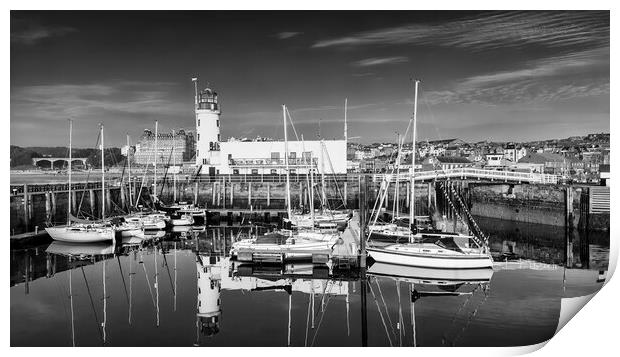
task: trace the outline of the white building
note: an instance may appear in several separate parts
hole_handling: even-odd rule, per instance
[[[221,112],[218,102],[218,94],[209,87],[198,92],[196,83],[195,109],[196,113],[196,165],[201,167],[201,174],[284,174],[286,165],[285,158],[285,141],[243,141],[231,140],[222,142],[220,131],[220,118]],[[328,174],[333,173],[347,173],[347,156],[346,139],[341,140],[305,141],[288,141],[289,165],[290,174],[301,174],[308,173],[313,166],[315,172]]]

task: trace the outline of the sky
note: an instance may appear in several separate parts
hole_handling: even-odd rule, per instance
[[[283,137],[281,105],[286,103],[297,133],[307,139],[343,137],[345,97],[347,101],[348,137],[362,143],[396,141],[397,132],[404,135],[413,112],[414,92],[412,79],[419,79],[417,140],[459,138],[468,141],[526,141],[559,138],[596,132],[610,132],[610,19],[608,11],[502,11],[200,11],[11,11],[10,93],[11,144],[22,146],[68,146],[68,117],[74,120],[74,147],[95,147],[99,122],[104,124],[106,146],[123,146],[129,133],[134,144],[145,129],[153,129],[156,119],[162,132],[183,128],[194,129],[194,88],[190,78],[199,77],[199,88],[211,87],[219,93],[222,137]]]

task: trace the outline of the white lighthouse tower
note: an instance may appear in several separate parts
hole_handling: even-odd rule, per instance
[[[195,86],[195,104],[196,126],[196,166],[202,166],[201,173],[215,174],[219,173],[217,168],[220,164],[220,117],[221,111],[218,102],[218,97],[217,92],[208,87],[202,90],[198,91],[197,77],[192,79]]]
[[[198,254],[196,259],[197,275],[197,327],[199,332],[206,336],[211,336],[219,332],[220,318],[222,312],[220,295],[221,293],[221,276],[220,257]]]

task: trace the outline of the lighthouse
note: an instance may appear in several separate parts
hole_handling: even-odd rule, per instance
[[[208,87],[198,91],[198,78],[193,78],[195,93],[195,99],[196,137],[196,166],[202,166],[201,172],[213,175],[219,173],[220,157],[220,143],[221,139],[220,130],[220,118],[221,112],[218,100],[218,96],[217,92]]]
[[[220,257],[198,254],[196,259],[197,277],[197,328],[202,335],[209,336],[215,335],[219,332],[220,318],[222,312],[221,303],[221,276]]]

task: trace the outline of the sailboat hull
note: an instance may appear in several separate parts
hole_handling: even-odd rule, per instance
[[[483,254],[448,254],[444,255],[434,254],[415,253],[403,251],[395,251],[383,248],[366,248],[369,254],[376,262],[415,267],[419,267],[439,269],[471,269],[492,268],[493,262],[490,256]]]
[[[418,284],[446,285],[464,283],[482,283],[490,281],[493,274],[493,269],[488,268],[470,269],[442,269],[417,267],[389,264],[388,263],[374,262],[366,272],[371,275],[391,278]]]
[[[47,227],[46,231],[52,239],[63,242],[82,243],[104,242],[109,241],[113,241],[115,237],[115,232],[111,229],[94,229],[90,230],[84,229],[74,229],[66,227]]]

